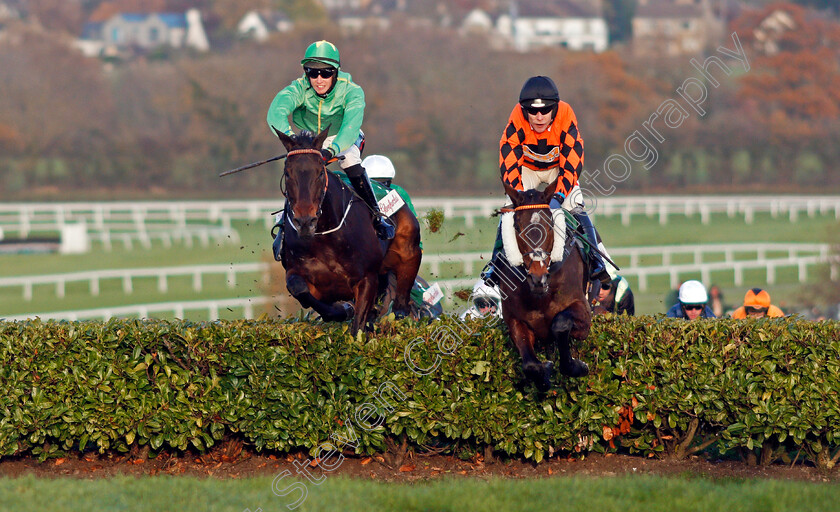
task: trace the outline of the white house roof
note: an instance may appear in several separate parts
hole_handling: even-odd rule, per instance
[[[645,5],[638,5],[636,9],[635,18],[664,18],[668,19],[679,18],[690,18],[701,17],[703,13],[700,6],[693,4],[677,4],[667,1],[652,1]]]

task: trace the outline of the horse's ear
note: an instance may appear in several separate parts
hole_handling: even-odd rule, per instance
[[[552,182],[544,189],[543,194],[543,201],[545,204],[549,204],[557,190],[557,186],[560,176]]]
[[[517,206],[521,203],[521,196],[520,192],[505,181],[503,181],[504,190],[507,195],[511,200],[515,208]]]
[[[321,148],[325,139],[327,138],[331,125],[329,125],[316,136],[313,142],[313,146],[316,148]]]
[[[279,139],[286,149],[289,152],[295,144],[295,142],[293,138],[280,131],[275,127],[271,125],[272,130],[275,132]]]

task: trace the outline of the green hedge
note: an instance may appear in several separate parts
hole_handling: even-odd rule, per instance
[[[379,323],[376,336],[352,338],[346,326],[273,321],[172,322],[148,320],[114,320],[106,322],[0,322],[0,456],[31,453],[43,458],[74,450],[129,450],[132,445],[150,445],[150,449],[205,449],[227,436],[239,436],[259,450],[300,450],[325,459],[333,446],[361,453],[383,452],[399,444],[419,451],[440,446],[470,452],[490,446],[499,453],[539,460],[555,453],[622,450],[640,454],[682,457],[709,447],[766,463],[795,456],[830,469],[840,456],[840,330],[837,323],[793,320],[725,320],[685,322],[653,317],[607,317],[596,318],[590,337],[577,347],[592,371],[589,377],[573,380],[557,376],[554,389],[545,396],[523,384],[518,355],[499,326],[480,321],[463,324],[450,317],[429,325],[407,321]]]

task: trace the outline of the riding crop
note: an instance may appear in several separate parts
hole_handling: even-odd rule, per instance
[[[288,155],[284,154],[283,155],[279,155],[266,160],[252,163],[246,165],[238,168],[222,172],[218,175],[221,177],[236,173],[249,169],[265,164],[285,158]]]

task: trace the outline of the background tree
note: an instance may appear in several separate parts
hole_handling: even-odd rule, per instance
[[[610,44],[621,42],[628,41],[632,38],[632,19],[634,15],[636,7],[636,0],[605,0],[603,3],[603,15],[607,22],[609,32]]]

